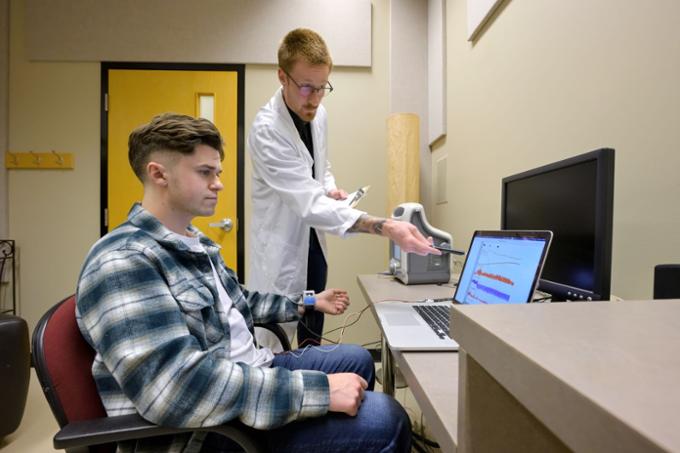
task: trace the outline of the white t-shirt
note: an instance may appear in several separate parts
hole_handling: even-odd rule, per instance
[[[219,300],[215,301],[215,309],[223,323],[226,316],[226,319],[230,327],[231,339],[230,361],[239,362],[255,367],[267,367],[272,364],[273,354],[271,350],[267,348],[256,348],[252,334],[248,329],[245,320],[239,310],[235,308],[232,301],[223,285],[211,260],[210,260],[213,276],[215,280],[219,296]],[[197,237],[192,237],[176,234],[176,237],[186,244],[193,252],[206,253],[204,248]]]

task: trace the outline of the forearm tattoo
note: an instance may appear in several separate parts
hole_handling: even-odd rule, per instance
[[[374,217],[364,214],[358,218],[354,225],[351,226],[348,231],[351,232],[360,232],[371,233],[379,235],[383,235],[383,229],[386,219]]]

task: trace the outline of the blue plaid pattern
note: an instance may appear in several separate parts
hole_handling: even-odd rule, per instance
[[[97,351],[92,370],[104,407],[110,416],[138,413],[147,420],[160,425],[183,427],[214,426],[236,418],[245,424],[260,429],[271,429],[299,419],[325,415],[329,402],[328,382],[325,373],[305,370],[291,371],[282,368],[254,367],[229,361],[230,341],[229,325],[213,305],[218,295],[209,260],[213,262],[223,285],[252,332],[254,322],[283,322],[299,319],[296,300],[279,295],[250,292],[240,285],[234,272],[226,267],[219,253],[219,247],[191,226],[191,231],[198,236],[207,253],[193,252],[138,203],[130,211],[128,221],[99,240],[89,252],[79,278],[76,311],[78,325],[86,340]],[[179,436],[161,442],[157,439],[138,444],[136,451],[193,451],[200,448],[202,434]],[[135,448],[128,445],[123,450]]]

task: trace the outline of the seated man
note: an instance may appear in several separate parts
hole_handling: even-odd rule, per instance
[[[404,410],[391,396],[373,392],[374,370],[370,355],[361,347],[350,345],[312,347],[276,355],[266,348],[257,348],[253,339],[253,322],[280,322],[298,319],[304,310],[300,297],[250,292],[239,284],[235,273],[224,264],[217,246],[190,224],[195,216],[212,216],[221,189],[222,138],[212,122],[175,114],[164,114],[132,132],[129,141],[129,162],[145,188],[142,202],[133,206],[126,222],[99,240],[87,255],[78,283],[76,316],[82,334],[96,352],[92,371],[105,408],[110,416],[136,413],[159,425],[190,427],[214,426],[235,419],[262,431],[262,435],[272,451],[339,452],[410,451],[410,423]],[[149,439],[119,446],[122,451],[219,451],[229,448],[227,440],[219,435],[200,433]],[[316,309],[331,314],[343,313],[349,301],[345,291],[330,289],[316,295]]]

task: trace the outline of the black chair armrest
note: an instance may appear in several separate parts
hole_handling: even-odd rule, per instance
[[[258,327],[266,329],[272,332],[276,336],[282,347],[284,351],[290,351],[292,348],[288,336],[280,325],[276,323],[256,323],[254,327]]]
[[[213,427],[193,428],[178,428],[158,426],[144,419],[136,413],[122,416],[100,418],[70,423],[62,428],[54,437],[53,442],[55,449],[68,449],[151,437],[197,431],[207,431],[219,433],[235,441],[247,452],[260,452],[265,451],[265,447],[258,438],[257,431],[236,421]]]

